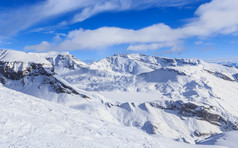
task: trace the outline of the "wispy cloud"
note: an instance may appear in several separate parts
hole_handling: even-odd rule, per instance
[[[96,3],[88,7],[82,9],[82,11],[76,14],[73,19],[72,22],[79,22],[83,21],[88,18],[92,16],[101,12],[110,11],[121,11],[133,9],[144,9],[152,7],[177,7],[186,5],[192,3],[200,1],[201,0],[188,1],[190,0],[169,0],[171,1],[165,0],[139,0],[141,1],[135,0],[105,0]]]
[[[61,30],[69,28],[68,27],[68,22],[64,21],[63,21],[59,23],[58,24],[49,26],[41,27],[36,29],[30,30],[30,32],[34,32],[45,33],[57,30],[57,29],[61,29]]]
[[[65,23],[74,23],[83,21],[88,18],[101,12],[108,11],[121,11],[131,9],[144,9],[152,7],[180,6],[185,5],[192,2],[189,0],[169,0],[171,1],[163,0],[105,0],[45,0],[36,3],[33,5],[29,5],[18,8],[3,10],[0,11],[0,20],[5,20],[0,22],[0,28],[5,28],[0,30],[0,35],[5,36],[13,35],[38,23],[43,22],[49,19],[55,18],[70,12],[76,12],[72,16],[72,20]],[[194,1],[200,1],[196,0]]]
[[[206,46],[214,45],[214,43],[210,42],[203,41],[199,40],[201,41],[197,41],[193,44],[197,45],[201,45]]]
[[[214,0],[210,2],[205,4],[204,4],[199,7],[195,13],[196,17],[192,19],[192,21],[181,27],[173,29],[165,24],[157,24],[138,30],[125,29],[113,27],[105,27],[93,30],[86,30],[82,29],[71,31],[63,41],[59,44],[44,42],[40,44],[32,46],[27,46],[26,49],[43,50],[75,50],[90,49],[94,49],[121,44],[128,44],[128,50],[153,50],[165,47],[171,47],[171,50],[168,52],[174,52],[183,50],[182,44],[185,39],[193,37],[205,37],[214,36],[220,34],[236,34],[238,30],[238,0]]]

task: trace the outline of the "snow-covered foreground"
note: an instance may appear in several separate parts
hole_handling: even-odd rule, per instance
[[[12,90],[0,86],[0,148],[11,147],[32,147],[36,148],[49,147],[55,148],[66,147],[144,147],[167,148],[196,148],[215,147],[213,146],[205,146],[191,145],[177,142],[157,136],[151,136],[139,130],[107,122],[89,114],[54,103],[43,100]]]

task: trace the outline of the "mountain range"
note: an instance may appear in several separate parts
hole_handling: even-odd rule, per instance
[[[238,70],[234,63],[225,62],[209,63],[199,59],[178,59],[137,54],[114,55],[89,64],[84,63],[67,52],[29,53],[11,50],[0,50],[0,94],[1,101],[0,105],[1,145],[8,147],[24,147],[28,146],[37,147],[142,147],[217,147],[221,145],[234,148],[235,139],[238,135],[238,99]]]

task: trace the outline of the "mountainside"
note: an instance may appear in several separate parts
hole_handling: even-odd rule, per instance
[[[201,60],[174,59],[148,56],[140,54],[132,54],[128,55],[116,55],[101,60],[85,67],[81,67],[72,71],[61,73],[57,73],[63,78],[76,87],[89,91],[100,94],[111,100],[116,101],[109,103],[107,109],[120,123],[125,125],[139,128],[150,134],[158,134],[186,142],[193,143],[211,135],[227,131],[238,129],[237,119],[238,111],[236,107],[238,103],[236,100],[238,87],[237,79],[238,69],[231,67],[226,67],[221,65],[208,63]]]
[[[75,88],[68,83],[57,75],[54,70],[54,66],[46,59],[41,57],[40,55],[32,54],[27,54],[23,52],[7,50],[0,50],[0,80],[4,86],[15,90],[20,91],[33,96],[44,99],[56,102],[63,102],[67,101],[67,97],[69,99],[90,98],[86,95],[82,93],[84,92]]]
[[[1,50],[0,55],[0,79],[3,86],[39,98],[63,104],[90,116],[112,124],[120,125],[126,129],[134,129],[143,131],[144,135],[162,136],[189,143],[197,143],[213,135],[238,129],[238,90],[238,69],[217,64],[211,63],[207,63],[201,60],[193,59],[176,59],[161,57],[149,56],[141,54],[115,55],[90,64],[85,64],[73,56],[68,53],[59,53],[55,52],[47,53],[29,53],[7,50]],[[152,142],[152,147],[156,147],[156,143]]]
[[[223,133],[212,136],[200,142],[200,144],[207,145],[217,145],[226,146],[230,148],[236,148],[237,146],[237,142],[236,142],[238,137],[238,133],[237,131],[233,131],[231,132]]]
[[[161,137],[150,136],[143,132],[138,130],[122,126],[122,125],[110,123],[94,116],[83,112],[50,102],[38,99],[34,97],[12,90],[0,86],[0,126],[1,124],[0,133],[0,143],[1,147],[31,147],[40,148],[44,147],[55,148],[55,147],[60,148],[69,147],[67,148],[80,147],[142,147],[173,148],[175,144],[179,148],[194,148],[213,147],[211,146],[199,146],[180,143]]]

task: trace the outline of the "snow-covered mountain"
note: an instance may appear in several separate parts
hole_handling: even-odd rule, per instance
[[[33,54],[27,54],[23,52],[18,51],[6,50],[0,50],[0,80],[4,86],[36,97],[56,102],[63,102],[67,101],[67,98],[71,99],[85,98],[89,98],[87,95],[83,94],[83,92],[75,88],[68,83],[57,75],[54,70],[54,66],[45,58],[43,58],[39,55]]]
[[[208,62],[220,64],[228,67],[234,67],[238,68],[238,58],[236,57],[232,57],[234,58],[230,58],[216,59],[211,59],[207,60]]]
[[[231,130],[237,130],[237,121],[238,110],[236,109],[237,101],[236,102],[238,85],[237,80],[238,69],[231,67],[226,67],[221,65],[208,63],[201,60],[191,59],[176,59],[148,56],[140,54],[131,54],[127,55],[116,55],[106,58],[87,66],[81,67],[72,71],[62,73],[58,73],[61,77],[78,88],[95,93],[98,93],[115,102],[109,102],[107,109],[121,124],[139,128],[150,134],[158,134],[185,142],[193,143],[211,135]]]
[[[115,55],[90,64],[85,64],[67,52],[63,53],[52,52],[48,53],[26,53],[17,51],[5,50],[0,50],[0,69],[2,86],[39,98],[59,103],[80,111],[85,114],[89,115],[113,125],[118,125],[127,129],[136,129],[136,131],[142,131],[149,136],[162,136],[189,143],[197,143],[213,135],[238,129],[238,92],[238,69],[217,64],[211,63],[207,63],[201,60],[193,59],[176,59],[161,57],[149,56],[141,54]],[[156,143],[152,142],[150,146],[155,147]]]
[[[87,67],[87,64],[83,62],[76,58],[72,55],[67,52],[57,52],[51,51],[53,52],[45,53],[29,53],[41,57],[48,60],[54,67],[54,71],[57,73],[61,73],[61,74],[65,72],[72,71],[73,71],[82,67]]]

